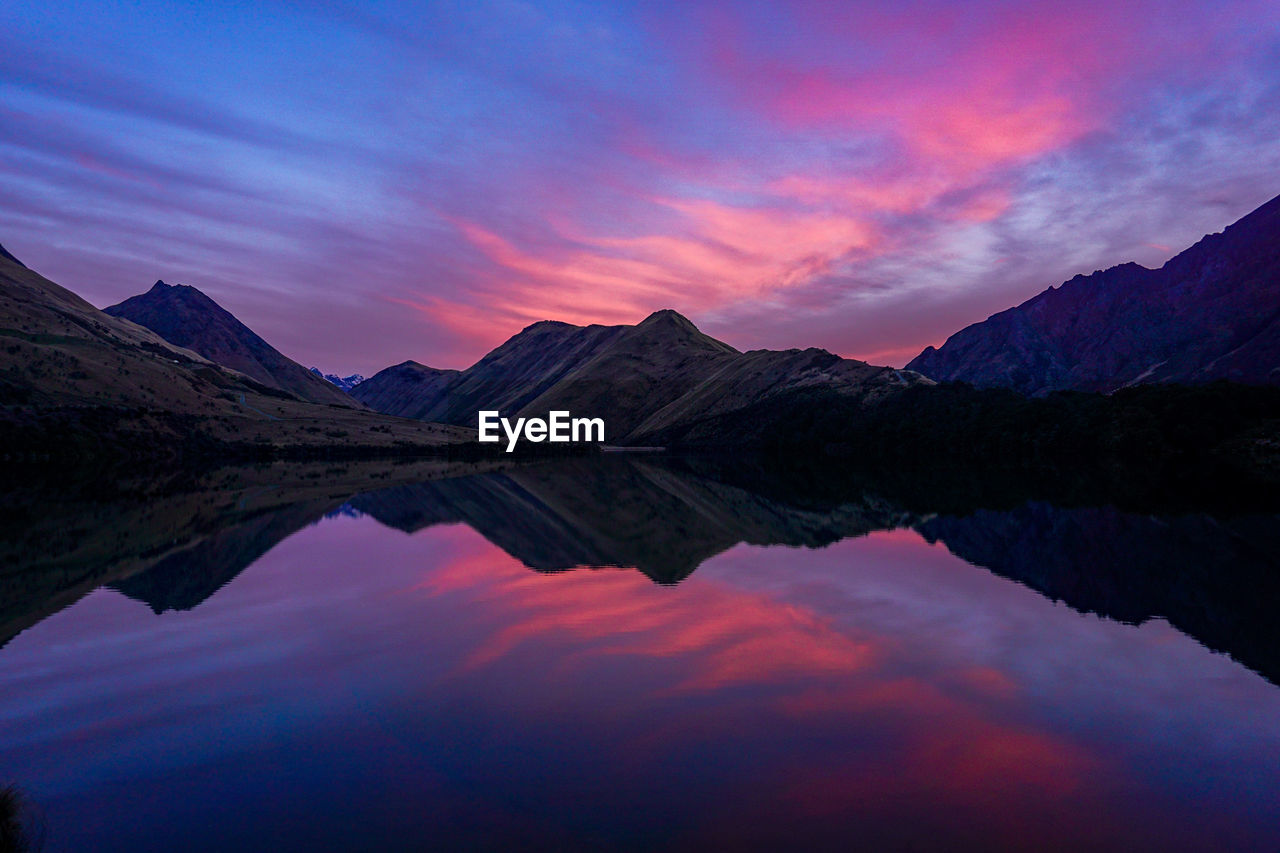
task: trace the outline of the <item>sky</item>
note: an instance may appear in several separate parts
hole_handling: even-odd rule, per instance
[[[957,330],[1076,275],[1132,260],[1153,267],[1280,193],[1280,5],[1271,0],[1192,2],[739,2],[359,2],[79,3],[18,1],[0,5],[0,242],[29,266],[102,307],[148,289],[157,278],[199,287],[289,356],[328,371],[369,373],[406,359],[461,369],[533,321],[632,323],[671,307],[738,349],[820,346],[842,355],[898,366]]]

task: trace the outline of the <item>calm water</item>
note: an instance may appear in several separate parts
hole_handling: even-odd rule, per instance
[[[1275,685],[1276,517],[1157,516],[1035,503],[965,514],[924,513],[873,493],[826,501],[766,496],[658,462],[570,463],[344,495],[342,486],[261,503],[272,488],[234,484],[193,497],[178,490],[125,509],[67,505],[52,569],[25,543],[32,572],[61,572],[58,582],[11,581],[8,642],[0,649],[0,781],[18,784],[47,830],[46,850],[337,850],[522,848],[1141,849],[1280,849],[1280,689]],[[161,543],[128,539],[141,518],[185,532]]]

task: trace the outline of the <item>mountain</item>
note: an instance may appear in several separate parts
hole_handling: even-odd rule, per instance
[[[179,412],[198,412],[225,393],[259,394],[244,378],[222,371],[198,354],[172,345],[156,334],[138,325],[106,315],[72,292],[48,280],[6,256],[0,262],[0,404],[160,407]]]
[[[374,410],[403,417],[428,420],[451,382],[459,375],[459,371],[435,369],[410,360],[383,370],[351,389],[352,396]]]
[[[353,396],[370,406],[373,398],[393,397],[396,401],[388,408],[378,409],[387,413],[457,424],[474,425],[479,409],[497,409],[505,414],[517,412],[579,365],[596,354],[626,328],[595,325],[584,327],[553,321],[543,321],[529,326],[464,371],[440,371],[410,361],[379,372],[354,389]]]
[[[672,310],[661,310],[634,326],[623,326],[607,345],[579,364],[523,407],[520,414],[543,416],[551,410],[565,410],[578,414],[604,417],[611,440],[624,441],[650,415],[694,390],[728,363],[742,355],[734,348],[702,333],[686,318]]]
[[[152,330],[171,343],[196,352],[214,362],[241,372],[266,386],[284,391],[311,402],[357,407],[350,396],[283,355],[201,291],[193,287],[157,281],[149,291],[104,309],[106,314],[126,319]]]
[[[635,326],[576,326],[551,320],[530,325],[465,371],[441,371],[409,361],[380,372],[352,390],[353,396],[380,412],[472,426],[480,409],[496,409],[506,416],[544,416],[552,409],[605,418],[608,443],[638,444],[657,430],[706,416],[736,411],[775,395],[780,389],[818,385],[843,394],[873,397],[884,390],[931,383],[918,375],[844,359],[821,350],[759,351],[744,353],[701,332],[691,321],[674,311],[662,309]]]
[[[224,455],[231,450],[270,452],[284,448],[340,449],[431,447],[474,442],[474,431],[383,416],[342,400],[342,393],[303,371],[342,402],[320,406],[215,363],[197,353],[172,344],[158,334],[131,321],[102,312],[77,295],[6,257],[0,257],[0,445],[6,454],[77,458],[117,453],[134,458],[188,451]]]
[[[715,439],[720,418],[752,408],[762,409],[781,397],[813,390],[866,404],[910,386],[930,384],[926,379],[891,368],[872,366],[860,361],[845,359],[818,348],[779,351],[759,350],[743,353],[725,362],[696,386],[667,405],[653,412],[632,431],[631,437],[638,441],[666,442],[670,430],[679,430],[682,439],[689,440],[705,432],[705,438]]]
[[[940,381],[960,380],[982,387],[1004,386],[1032,395],[1063,389],[1110,392],[1135,383],[1179,382],[1194,383],[1223,379],[1256,384],[1280,384],[1280,200],[1278,196],[1218,234],[1209,235],[1156,270],[1129,263],[1075,278],[1058,287],[1052,287],[1024,303],[957,332],[939,348],[928,347],[906,367]]]
[[[365,377],[358,373],[349,375],[345,377],[341,377],[336,374],[325,374],[315,367],[311,367],[310,372],[317,376],[319,376],[331,384],[348,392],[354,387],[364,381]]]

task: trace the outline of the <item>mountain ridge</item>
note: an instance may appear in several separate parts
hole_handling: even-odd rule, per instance
[[[1045,290],[1022,303],[956,332],[939,348],[928,347],[906,366],[939,381],[965,381],[980,387],[1007,387],[1032,396],[1065,389],[1110,392],[1134,383],[1168,382],[1196,383],[1224,379],[1251,384],[1280,384],[1280,195],[1215,234],[1209,234],[1155,270],[1130,262],[1074,278]]]
[[[542,321],[529,325],[464,371],[442,371],[410,361],[382,370],[352,390],[353,395],[378,411],[463,425],[474,424],[478,410],[495,410],[520,417],[542,417],[554,409],[605,418],[607,443],[635,444],[676,422],[738,410],[775,394],[777,384],[822,385],[842,394],[872,397],[887,389],[932,382],[914,373],[871,366],[817,349],[743,352],[700,331],[692,321],[672,309],[661,309],[634,325],[576,326],[558,321]]]

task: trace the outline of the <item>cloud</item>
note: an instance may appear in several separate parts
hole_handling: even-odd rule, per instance
[[[368,373],[406,358],[460,368],[534,319],[630,323],[661,307],[675,307],[738,347],[810,345],[902,363],[917,349],[1076,273],[1133,259],[1153,263],[1272,196],[1280,37],[1272,3],[988,3],[910,3],[895,9],[847,3],[613,8],[582,4],[442,6],[425,15],[405,5],[274,6],[270,18],[193,10],[138,17],[123,9],[0,20],[0,83],[6,94],[0,165],[6,179],[3,241],[41,270],[100,304],[119,301],[163,274],[244,306],[242,320],[304,361]]]

